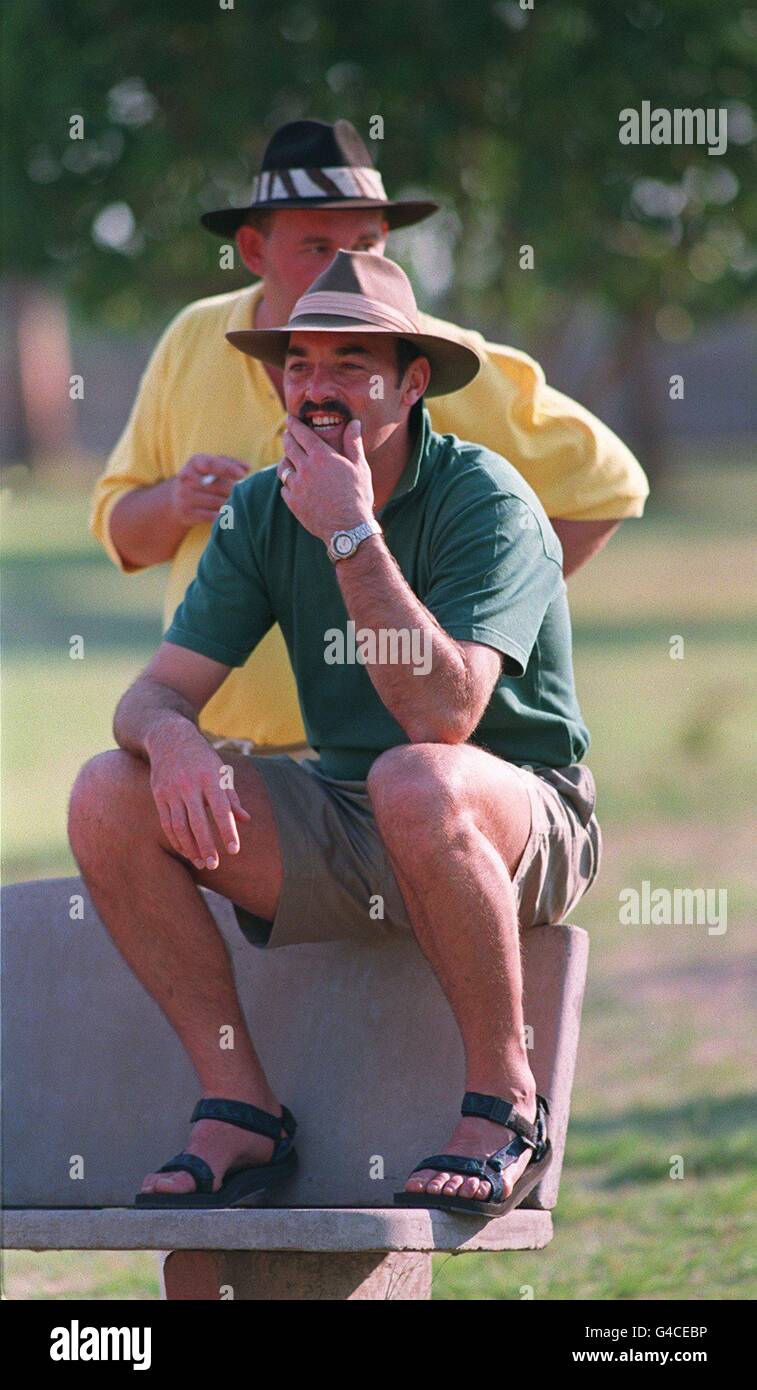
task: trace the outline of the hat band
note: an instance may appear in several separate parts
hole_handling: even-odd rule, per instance
[[[357,294],[335,291],[317,291],[301,297],[295,305],[288,327],[296,328],[301,317],[313,315],[336,315],[374,324],[390,331],[408,332],[414,334],[418,332],[417,325],[401,311],[389,305]]]
[[[307,198],[368,198],[388,201],[380,173],[373,167],[336,166],[321,168],[314,167],[267,170],[256,176],[253,182],[251,204]]]

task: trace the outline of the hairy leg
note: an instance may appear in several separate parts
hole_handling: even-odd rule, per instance
[[[527,790],[510,764],[470,745],[417,744],[397,747],[382,755],[372,767],[367,783],[373,809],[419,943],[442,986],[460,1028],[466,1056],[466,1089],[502,1096],[530,1121],[536,1117],[535,1088],[524,1039],[521,954],[517,906],[512,880],[530,835],[531,815]],[[492,1123],[470,1117],[461,1119],[447,1147],[451,1151],[473,1156],[491,1153],[511,1140],[512,1132]],[[485,1198],[491,1189],[487,1181],[425,1170],[408,1180],[407,1190]],[[508,1192],[527,1164],[527,1154],[502,1175]]]
[[[229,952],[197,885],[212,887],[265,919],[273,920],[281,888],[282,868],[272,809],[262,779],[247,758],[230,754],[236,789],[252,820],[240,826],[241,851],[236,856],[219,849],[219,869],[198,871],[172,849],[162,830],[150,789],[148,764],[120,749],[97,756],[82,769],[72,791],[69,819],[71,845],[100,916],[119,951],[167,1017],[195,1066],[204,1094],[243,1100],[280,1115],[280,1108],[255,1051],[237,994]],[[195,1150],[215,1167],[230,1152],[267,1162],[273,1142],[213,1120],[195,1124],[191,1143],[201,1143]],[[192,1176],[175,1172],[146,1183],[161,1190],[190,1191],[195,1186]],[[234,1048],[220,1049],[220,1028],[233,1027]]]

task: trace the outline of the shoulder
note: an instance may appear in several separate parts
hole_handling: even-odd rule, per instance
[[[436,487],[445,491],[454,490],[458,495],[468,493],[472,497],[501,496],[522,504],[545,516],[544,510],[534,490],[514,466],[500,454],[478,443],[460,438],[453,433],[440,433],[430,431],[430,443],[435,452],[434,480]]]
[[[154,386],[162,385],[169,390],[181,389],[185,396],[193,397],[201,381],[204,386],[213,374],[225,371],[224,347],[229,347],[224,338],[225,331],[233,324],[248,322],[259,286],[249,288],[194,301],[177,313],[164,330],[150,357],[146,374]]]
[[[222,362],[222,356],[218,351],[219,344],[223,344],[225,331],[234,323],[247,322],[255,299],[259,291],[259,285],[194,301],[178,312],[164,330],[151,356],[150,369],[168,371],[185,365],[188,359],[193,365],[201,364],[204,371],[211,350],[214,363]]]
[[[493,526],[499,531],[511,533],[514,540],[527,530],[540,535],[546,556],[562,563],[560,542],[536,493],[516,468],[498,453],[474,442],[463,440],[452,434],[439,434],[432,432],[430,437],[435,451],[435,462],[432,490],[437,506],[445,515],[460,516],[464,513],[482,526]]]
[[[164,332],[162,341],[178,344],[187,339],[206,334],[222,334],[231,321],[244,315],[246,305],[252,306],[259,291],[258,285],[223,294],[207,297],[190,303],[175,315]]]
[[[421,330],[425,333],[449,337],[476,352],[482,360],[482,371],[486,372],[487,368],[503,372],[524,383],[539,383],[544,381],[544,371],[535,360],[526,353],[511,346],[488,341],[481,333],[420,312],[418,317]]]

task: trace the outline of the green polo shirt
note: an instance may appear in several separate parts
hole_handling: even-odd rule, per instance
[[[505,654],[503,673],[470,741],[514,763],[564,766],[582,759],[590,742],[576,698],[572,668],[570,623],[560,543],[536,495],[514,467],[492,451],[432,430],[426,407],[421,408],[412,455],[389,501],[377,514],[388,547],[413,591],[451,638],[480,642]],[[275,621],[280,625],[292,663],[306,734],[326,776],[363,781],[379,753],[410,740],[379,696],[357,652],[361,650],[361,625],[351,624],[326,547],[297,521],[282,499],[276,467],[268,467],[238,482],[230,496],[231,512],[218,517],[194,578],[165,635],[166,640],[230,666],[241,666]],[[406,648],[384,647],[385,660],[400,652],[419,666],[424,659],[408,634]],[[418,673],[418,700],[423,699],[423,675]],[[341,645],[335,641],[335,630],[345,635]]]

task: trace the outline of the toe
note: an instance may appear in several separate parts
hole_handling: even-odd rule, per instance
[[[486,1201],[490,1198],[491,1186],[489,1180],[433,1170],[422,1170],[412,1174],[406,1182],[405,1190],[417,1194],[425,1191],[430,1195],[458,1196],[466,1199]]]
[[[426,1184],[426,1191],[433,1195],[439,1195],[442,1191],[445,1185],[450,1179],[452,1175],[448,1173],[443,1173],[433,1172]]]
[[[154,1189],[159,1192],[180,1193],[188,1193],[195,1190],[196,1184],[192,1175],[185,1172],[157,1174]]]
[[[458,1174],[454,1174],[450,1178],[444,1185],[443,1190],[444,1195],[456,1195],[464,1183],[464,1179],[462,1175]]]
[[[415,1172],[408,1180],[405,1189],[417,1193],[425,1191],[438,1193],[446,1180],[450,1177],[450,1174],[439,1173],[435,1170],[428,1169]]]
[[[472,1200],[486,1200],[490,1192],[490,1183],[486,1180],[473,1177],[466,1180],[460,1195]]]
[[[150,1192],[170,1190],[179,1190],[171,1181],[171,1176],[179,1176],[175,1174],[170,1175],[157,1171],[147,1175],[143,1183],[141,1191],[146,1192]]]

